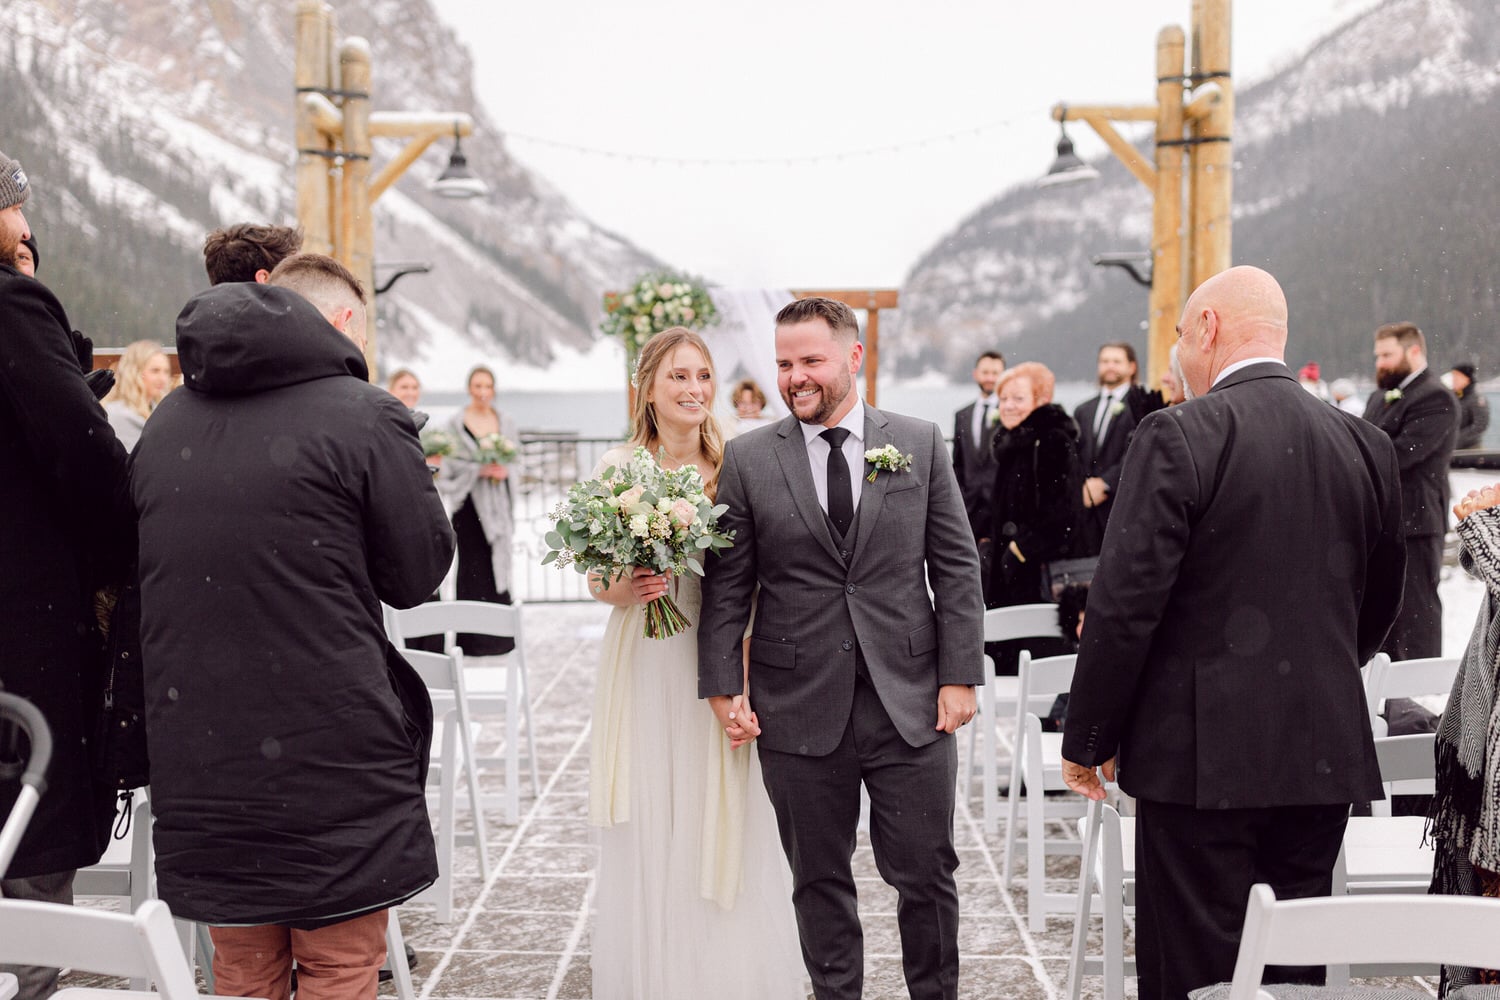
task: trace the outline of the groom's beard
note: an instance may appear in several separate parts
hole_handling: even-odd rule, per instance
[[[1397,369],[1377,369],[1377,384],[1380,389],[1387,390],[1399,388],[1402,382],[1411,374],[1412,370],[1410,362],[1404,359]]]
[[[781,393],[784,402],[792,413],[803,423],[815,425],[824,424],[847,398],[852,389],[852,375],[847,371],[841,371],[840,377],[832,383],[822,384],[811,382],[804,386],[788,388]],[[806,415],[795,405],[793,393],[812,387],[819,388],[815,409]]]

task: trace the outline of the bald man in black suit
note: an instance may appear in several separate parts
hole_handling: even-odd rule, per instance
[[[1141,1000],[1180,1000],[1193,989],[1232,978],[1248,889],[1266,881],[1281,899],[1327,894],[1351,803],[1383,797],[1359,671],[1384,640],[1400,602],[1403,559],[1396,451],[1380,430],[1303,392],[1283,361],[1287,332],[1287,303],[1275,279],[1257,268],[1237,267],[1209,279],[1189,299],[1179,325],[1179,358],[1192,399],[1142,419],[1127,456],[1089,603],[1065,729],[1063,777],[1072,788],[1095,799],[1104,795],[1096,767],[1137,799],[1137,957]],[[1321,982],[1321,968],[1281,970],[1289,981]]]

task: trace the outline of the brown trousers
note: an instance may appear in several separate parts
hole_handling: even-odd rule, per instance
[[[209,928],[215,951],[213,961],[216,995],[265,998],[269,1000],[289,1000],[292,966],[297,964],[298,1000],[373,1000],[377,993],[379,970],[386,957],[387,909],[313,930],[298,930],[278,925]]]

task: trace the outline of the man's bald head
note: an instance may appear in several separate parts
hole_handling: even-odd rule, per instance
[[[1187,300],[1179,326],[1179,356],[1193,396],[1207,392],[1220,371],[1238,361],[1256,357],[1283,358],[1287,339],[1288,308],[1283,290],[1271,274],[1257,267],[1237,266],[1213,276],[1197,288]]]

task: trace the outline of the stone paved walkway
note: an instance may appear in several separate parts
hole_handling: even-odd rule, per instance
[[[587,998],[593,995],[589,962],[590,903],[595,856],[586,819],[589,717],[598,644],[607,610],[595,605],[534,605],[526,610],[527,648],[543,786],[540,798],[525,797],[520,823],[513,827],[488,819],[489,843],[494,866],[488,883],[478,878],[473,849],[460,848],[459,912],[449,925],[435,922],[430,907],[411,905],[400,910],[403,928],[422,959],[414,978],[421,998]],[[1071,939],[1072,915],[1051,916],[1044,934],[1027,930],[1023,858],[1010,885],[1001,880],[1003,837],[983,835],[977,799],[960,804],[956,821],[961,909],[962,996],[1058,998],[1063,992]],[[862,917],[866,928],[866,995],[873,998],[905,997],[894,912],[895,895],[877,875],[867,837],[861,836],[855,859]],[[1049,890],[1070,890],[1076,886],[1077,858],[1054,858],[1049,864]],[[1102,997],[1102,979],[1085,978],[1084,996]],[[486,724],[484,744],[498,741],[498,730]],[[1097,929],[1089,951],[1100,951]],[[1127,995],[1134,996],[1134,982],[1127,980]],[[648,998],[652,1000],[696,1000],[700,998]]]
[[[455,919],[440,924],[430,905],[410,904],[399,911],[406,938],[421,958],[413,979],[420,999],[459,998],[583,1000],[592,996],[590,964],[590,908],[596,855],[586,818],[590,716],[596,661],[608,609],[592,604],[529,605],[525,612],[526,643],[542,788],[540,796],[524,793],[519,823],[503,824],[498,808],[486,814],[491,870],[489,880],[481,879],[473,848],[458,848]],[[968,998],[1057,998],[1063,993],[1071,941],[1071,914],[1051,916],[1043,933],[1028,931],[1024,856],[1017,861],[1015,877],[1008,885],[1001,878],[1004,835],[984,836],[977,799],[959,803],[955,832],[959,855],[961,995]],[[905,998],[894,911],[895,895],[877,875],[867,837],[861,836],[854,860],[866,937],[866,997]],[[1078,859],[1061,857],[1048,861],[1049,891],[1071,891],[1076,885]],[[494,753],[503,739],[500,723],[484,722],[478,753]],[[110,985],[97,977],[65,976],[63,986]],[[1082,992],[1092,1000],[1102,996],[1102,978],[1087,977]],[[498,774],[483,773],[480,785],[492,794],[501,786]],[[1089,953],[1101,952],[1096,920]],[[1134,980],[1127,980],[1126,996],[1135,996]],[[1436,982],[1416,981],[1431,993]],[[666,997],[639,1000],[712,1000]],[[388,983],[381,996],[395,996]],[[1126,955],[1134,951],[1127,932]]]

